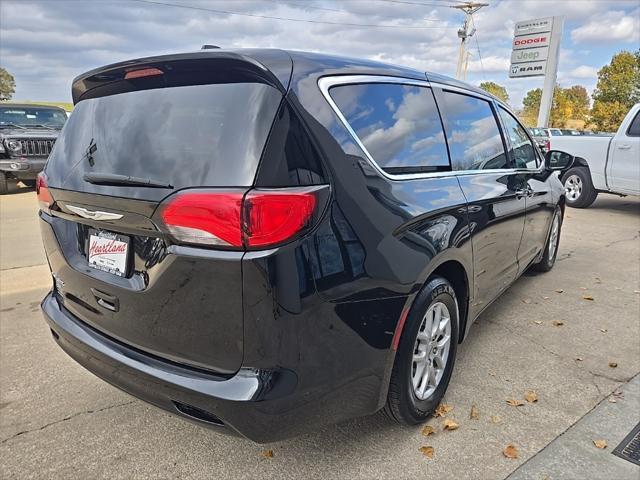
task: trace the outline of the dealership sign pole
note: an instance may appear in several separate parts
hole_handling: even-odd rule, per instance
[[[556,16],[520,22],[516,23],[514,30],[514,37],[509,74],[510,78],[518,78],[540,76],[545,77],[537,124],[538,127],[547,127],[549,119],[557,76],[560,41],[562,36],[564,17]]]

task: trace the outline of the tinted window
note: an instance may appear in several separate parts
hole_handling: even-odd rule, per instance
[[[637,112],[627,132],[627,135],[637,137],[635,136],[640,136],[640,112]]]
[[[65,126],[48,161],[47,172],[53,186],[77,190],[102,192],[109,189],[83,182],[83,174],[87,172],[111,173],[165,181],[177,188],[196,186],[244,186],[252,184],[262,151],[282,97],[281,93],[273,87],[255,83],[229,83],[224,84],[197,85],[136,91],[80,101]],[[122,196],[152,195],[151,189],[120,189]],[[94,165],[83,159],[91,141],[98,147],[93,156]]]
[[[534,169],[538,167],[538,158],[533,145],[522,126],[517,121],[509,112],[500,107],[499,110],[505,130],[506,135],[510,141],[510,152],[516,168],[529,168]]]
[[[441,108],[450,150],[452,166],[455,170],[495,169],[508,168],[508,162],[505,153],[501,135],[492,109],[489,102],[475,97],[449,92],[444,92],[442,97]]]
[[[333,87],[330,92],[334,101],[368,151],[379,166],[389,173],[406,173],[449,169],[449,162],[440,119],[432,92],[429,88],[405,85],[376,83],[370,84],[349,85]]]

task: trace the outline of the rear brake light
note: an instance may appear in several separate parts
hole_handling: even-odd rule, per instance
[[[248,248],[264,248],[284,243],[297,235],[309,226],[317,205],[317,192],[322,186],[290,189],[253,190],[246,194],[244,190],[204,191],[182,191],[173,196],[161,207],[160,216],[165,228],[176,241],[184,243],[218,246],[235,249]]]
[[[551,147],[550,146],[550,142],[551,141],[547,140],[545,142],[545,147],[546,151],[549,151]]]
[[[43,172],[42,172],[37,175],[36,184],[36,193],[39,204],[42,211],[49,212],[50,207],[53,203],[53,200],[48,188],[46,177]]]
[[[124,79],[127,80],[153,76],[163,75],[164,73],[163,71],[157,68],[145,68],[143,69],[138,69],[129,71],[125,73]]]

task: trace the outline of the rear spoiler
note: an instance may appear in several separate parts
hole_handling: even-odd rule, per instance
[[[74,105],[84,99],[101,97],[125,92],[175,86],[198,85],[216,83],[247,82],[264,83],[273,86],[285,94],[288,89],[292,65],[291,59],[284,51],[268,51],[264,56],[266,60],[272,60],[277,64],[273,71],[262,63],[247,55],[234,52],[215,50],[206,50],[198,52],[150,57],[117,63],[89,71],[75,78],[72,85],[72,94]],[[145,69],[160,70],[160,74],[136,77],[131,72]]]

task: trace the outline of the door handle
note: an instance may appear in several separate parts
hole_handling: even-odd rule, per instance
[[[529,187],[527,187],[527,188],[515,190],[515,194],[517,198],[521,198],[526,197],[530,198],[534,195],[534,191]]]
[[[618,149],[623,150],[629,150],[631,149],[631,145],[625,144],[618,146]]]

